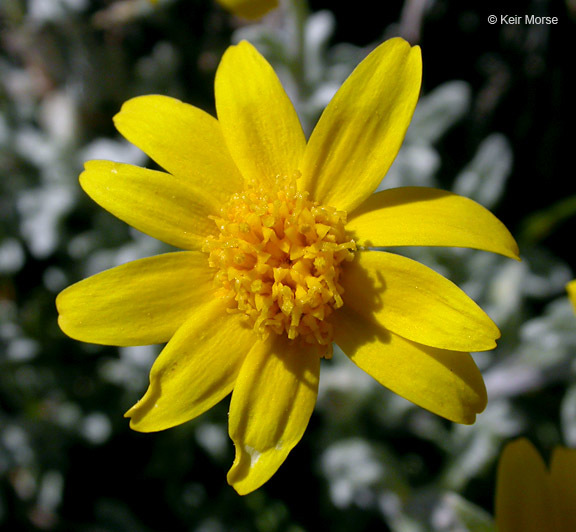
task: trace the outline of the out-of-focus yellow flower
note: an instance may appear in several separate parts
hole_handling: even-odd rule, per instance
[[[569,282],[566,287],[568,294],[570,300],[573,306],[575,313],[576,311],[576,280],[572,280],[574,281]]]
[[[270,11],[278,7],[278,0],[216,0],[220,5],[237,16],[250,20],[256,20],[262,17]],[[148,0],[153,4],[157,4],[159,0]]]
[[[140,231],[187,251],[169,253],[119,266],[72,285],[58,296],[59,324],[66,334],[83,341],[122,346],[168,342],[151,370],[149,390],[128,413],[133,429],[146,432],[170,428],[200,415],[232,391],[228,431],[236,446],[236,457],[227,479],[239,493],[248,493],[268,481],[302,437],[316,402],[321,357],[330,358],[333,341],[360,367],[385,386],[422,407],[458,423],[472,423],[487,403],[483,379],[468,351],[492,350],[500,332],[487,315],[457,286],[425,266],[403,256],[370,248],[396,246],[455,246],[481,249],[517,258],[517,245],[503,224],[477,203],[449,192],[419,187],[396,188],[372,194],[398,153],[416,104],[421,82],[421,50],[396,37],[379,46],[352,73],[325,110],[307,143],[295,111],[272,68],[249,42],[230,47],[221,60],[214,83],[218,120],[201,110],[169,97],[151,95],[126,101],[114,122],[120,132],[154,159],[166,172],[106,161],[88,161],[80,179],[82,187],[99,204]]]
[[[219,4],[236,15],[250,20],[254,20],[260,18],[270,11],[278,7],[278,0],[216,0]]]
[[[555,449],[548,469],[538,452],[527,439],[521,438],[508,444],[501,455],[497,475],[496,502],[496,522],[498,532],[576,532],[576,450],[559,447]]]

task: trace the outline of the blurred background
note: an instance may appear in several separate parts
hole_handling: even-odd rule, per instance
[[[479,1],[429,0],[335,2],[288,0],[260,21],[248,23],[207,0],[2,0],[0,7],[0,529],[8,531],[117,532],[272,532],[386,530],[398,532],[491,530],[496,464],[503,445],[520,434],[529,437],[547,459],[555,445],[576,446],[576,318],[565,293],[565,284],[574,277],[573,243],[576,226],[576,188],[573,177],[574,69],[576,3],[572,0],[531,0],[498,3],[497,9]],[[133,230],[94,204],[80,189],[77,178],[85,160],[101,158],[150,166],[148,158],[117,135],[111,120],[124,101],[139,94],[160,93],[177,97],[213,113],[213,78],[220,57],[230,43],[246,37],[274,64],[296,106],[306,130],[310,131],[324,106],[352,69],[377,43],[397,34],[422,47],[424,66],[423,94],[400,155],[380,187],[415,185],[442,187],[473,198],[495,212],[517,237],[524,260],[520,263],[472,250],[424,249],[402,250],[452,279],[484,307],[504,333],[496,351],[474,355],[487,383],[490,404],[473,427],[452,425],[381,388],[339,353],[324,363],[318,404],[305,436],[276,475],[259,491],[241,498],[224,481],[234,453],[226,430],[228,399],[198,419],[160,434],[133,433],[122,415],[147,388],[148,371],[161,346],[121,349],[80,343],[63,336],[56,323],[55,295],[67,285],[111,266],[167,250],[161,244]],[[500,15],[557,16],[557,25],[502,24]]]

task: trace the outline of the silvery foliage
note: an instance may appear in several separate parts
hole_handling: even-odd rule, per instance
[[[338,352],[323,368],[318,406],[324,444],[317,466],[326,481],[333,504],[339,508],[355,507],[377,511],[396,532],[492,530],[491,516],[461,494],[473,479],[492,471],[504,443],[519,434],[534,430],[532,416],[522,399],[575,379],[576,322],[564,292],[564,284],[574,275],[567,266],[538,247],[525,249],[521,263],[479,251],[423,248],[400,250],[455,281],[493,317],[503,332],[496,351],[474,355],[484,375],[489,395],[489,406],[472,427],[449,424],[385,390]],[[85,0],[35,0],[23,18],[21,35],[6,34],[6,39],[33,35],[46,20],[76,34],[64,83],[44,90],[40,73],[0,57],[0,93],[11,105],[0,100],[0,173],[11,178],[3,180],[0,213],[0,275],[17,277],[31,259],[49,262],[58,254],[67,257],[80,268],[72,274],[55,263],[42,273],[43,289],[52,296],[71,282],[117,264],[162,251],[163,246],[134,230],[111,244],[103,236],[117,230],[110,216],[95,214],[89,228],[69,236],[62,229],[63,221],[80,202],[87,202],[76,181],[85,160],[99,158],[144,165],[146,157],[119,137],[90,138],[82,128],[81,109],[86,102],[116,88],[123,80],[100,84],[82,74],[94,57],[87,57],[87,44],[64,20],[85,10]],[[264,23],[240,27],[234,39],[249,38],[275,66],[297,108],[306,131],[310,131],[320,113],[350,71],[369,50],[342,43],[328,46],[336,22],[328,10],[305,17],[303,48],[297,47],[298,17],[271,14]],[[403,147],[381,186],[439,186],[443,164],[436,144],[470,109],[471,91],[464,81],[449,81],[422,97]],[[0,477],[11,472],[11,485],[22,500],[33,500],[42,516],[57,512],[65,482],[61,472],[41,469],[34,434],[43,427],[0,410]],[[43,345],[21,325],[21,308],[10,298],[0,298],[0,384],[18,397],[55,385],[54,375],[34,370],[32,364],[43,356]],[[495,133],[482,141],[468,164],[454,177],[451,189],[497,211],[513,162],[513,150],[504,136]],[[40,421],[59,427],[64,435],[74,435],[96,445],[107,441],[114,423],[102,411],[85,411],[61,393],[50,395]],[[101,380],[122,386],[134,400],[146,386],[148,371],[158,347],[121,348],[118,357],[107,357],[98,369]],[[163,41],[136,65],[134,85],[152,92],[169,81],[179,52]],[[560,406],[560,427],[550,421],[537,428],[551,447],[559,442],[576,447],[576,385],[569,385]],[[226,426],[208,417],[198,420],[194,433],[199,445],[215,456],[226,454]],[[407,451],[394,439],[398,433],[435,449],[439,464],[427,465],[416,448]],[[32,63],[51,64],[50,46],[36,46]],[[411,481],[421,471],[434,480],[422,486]],[[360,417],[369,421],[371,430],[356,434]],[[536,302],[544,310],[535,316],[529,304]],[[99,347],[82,346],[88,355]],[[0,523],[5,510],[0,498]]]
[[[96,410],[84,411],[63,392],[54,392],[59,377],[47,368],[51,338],[49,331],[40,340],[22,318],[38,303],[50,316],[49,330],[55,327],[54,296],[71,282],[120,263],[158,252],[159,246],[155,241],[135,231],[120,245],[102,246],[107,222],[92,224],[92,228],[69,237],[63,229],[65,219],[82,202],[88,203],[77,182],[84,161],[94,158],[110,159],[141,165],[146,159],[138,149],[121,139],[89,138],[80,117],[82,109],[96,92],[104,93],[112,84],[99,84],[97,90],[80,74],[87,63],[85,41],[72,31],[69,37],[74,43],[67,56],[71,64],[63,65],[53,38],[88,6],[84,0],[61,0],[57,2],[34,0],[25,10],[16,2],[3,2],[0,8],[0,19],[13,17],[20,22],[15,27],[2,23],[3,43],[8,45],[18,59],[11,61],[9,55],[0,55],[0,220],[0,279],[19,278],[31,263],[46,265],[38,286],[15,286],[23,292],[35,290],[44,299],[30,303],[8,292],[0,294],[0,388],[15,399],[10,411],[0,407],[0,480],[6,476],[18,499],[32,502],[38,526],[51,526],[65,489],[62,471],[44,469],[38,435],[49,434],[62,446],[75,437],[97,446],[107,441],[112,431],[112,424],[106,413]],[[137,354],[127,347],[120,357],[122,366],[115,357],[103,364],[101,378],[116,382],[123,380],[140,390],[154,353],[149,347]],[[71,273],[60,266],[60,256],[66,256],[80,264],[81,271]],[[62,83],[52,87],[49,80],[53,74],[66,77]],[[0,497],[0,528],[5,512],[4,501]],[[47,24],[53,25],[54,35],[45,30]],[[35,409],[30,419],[27,414],[31,403]],[[94,346],[86,346],[86,353],[94,352]],[[141,369],[147,354],[147,370]]]
[[[323,365],[318,406],[323,415],[329,443],[319,461],[335,507],[377,508],[394,532],[457,531],[493,531],[493,516],[461,494],[473,479],[493,470],[505,442],[535,429],[534,420],[522,399],[537,393],[544,394],[553,384],[573,382],[576,371],[576,318],[564,290],[573,273],[568,266],[539,247],[530,245],[521,249],[522,262],[477,250],[433,248],[396,248],[392,250],[422,262],[458,284],[496,321],[502,333],[497,350],[473,355],[484,376],[490,401],[473,426],[449,424],[384,389],[337,351],[330,363]],[[295,104],[307,132],[342,82],[370,49],[343,44],[330,48],[328,44],[336,23],[328,10],[308,16],[304,28],[304,69],[296,75],[291,65],[298,60],[298,50],[293,47],[294,26],[280,32],[276,21],[240,28],[235,39],[249,38],[274,65]],[[442,163],[437,144],[462,119],[471,108],[472,92],[466,81],[448,81],[421,97],[401,151],[378,190],[404,186],[441,187]],[[481,141],[469,162],[453,178],[450,189],[497,212],[513,165],[513,148],[503,134],[492,133]],[[433,482],[419,487],[410,484],[410,473],[426,467],[416,453],[401,454],[387,443],[387,436],[398,431],[436,446],[443,455]],[[547,441],[551,449],[555,444],[576,445],[576,385],[570,385],[561,404],[561,426],[546,425]],[[354,425],[360,413],[370,411],[382,437],[367,438],[349,434],[348,426]],[[540,315],[533,315],[529,304],[536,302],[544,308]],[[495,478],[490,477],[488,486],[493,490]]]

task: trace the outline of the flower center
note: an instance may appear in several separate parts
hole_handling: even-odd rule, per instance
[[[339,282],[342,261],[352,261],[356,243],[347,237],[345,230],[346,212],[308,200],[308,192],[298,192],[295,178],[278,177],[274,188],[250,186],[244,192],[234,194],[222,208],[219,217],[213,217],[219,229],[219,235],[207,237],[202,251],[209,252],[209,265],[217,270],[215,278],[221,295],[229,300],[229,312],[243,312],[256,331],[264,337],[271,333],[282,334],[293,340],[299,337],[308,344],[318,344],[320,355],[330,357],[333,337],[332,325],[325,319],[336,309],[343,305],[342,295],[343,289]]]

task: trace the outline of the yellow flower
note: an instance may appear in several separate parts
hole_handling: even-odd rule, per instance
[[[293,107],[269,63],[247,41],[230,47],[223,56],[214,82],[218,120],[201,110],[171,98],[157,95],[138,97],[126,102],[114,122],[120,132],[157,162],[166,172],[106,161],[89,161],[79,180],[83,188],[101,206],[139,230],[186,251],[169,253],[128,263],[88,278],[64,290],[57,299],[60,326],[68,336],[88,342],[123,346],[168,342],[150,372],[150,387],[142,399],[127,412],[133,429],[145,432],[163,430],[197,417],[232,392],[228,429],[237,453],[227,479],[242,495],[259,487],[272,476],[303,435],[316,401],[321,357],[329,358],[333,341],[358,365],[386,387],[425,408],[455,422],[472,423],[486,405],[484,382],[468,351],[492,350],[500,332],[486,314],[453,283],[416,261],[384,251],[370,251],[371,246],[456,246],[478,248],[517,258],[517,245],[503,224],[480,205],[449,192],[412,186],[373,193],[397,155],[415,107],[421,82],[421,51],[398,38],[383,43],[356,68],[325,110],[307,144]]]
[[[270,11],[278,7],[278,0],[216,0],[220,5],[237,16],[250,20],[256,20],[262,17]],[[149,0],[153,4],[157,4],[158,0]]]
[[[502,454],[498,466],[496,496],[496,522],[498,532],[576,532],[576,450],[558,447],[554,450],[549,470],[533,445],[524,437],[507,444]]]
[[[566,287],[568,294],[570,300],[573,306],[575,313],[576,311],[576,280],[572,280],[574,281],[569,282]]]
[[[270,11],[278,7],[278,0],[217,0],[219,4],[236,15],[250,20],[254,20],[260,18]]]

